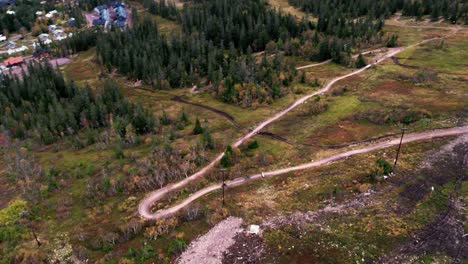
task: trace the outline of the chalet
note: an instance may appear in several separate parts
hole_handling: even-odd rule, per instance
[[[8,49],[7,53],[10,55],[16,53],[22,52],[27,50],[28,49],[27,47],[23,45],[24,46],[22,46],[18,48],[16,48]]]
[[[94,10],[98,16],[100,16],[102,11],[108,8],[107,7],[106,5],[101,5],[96,7],[95,6]]]
[[[57,41],[61,41],[67,38],[67,36],[65,35],[59,35],[55,38]]]
[[[20,65],[24,63],[24,61],[23,57],[19,56],[20,57],[11,57],[3,61],[3,64],[7,67],[11,67]]]
[[[100,14],[100,18],[101,18],[106,21],[109,21],[110,19],[110,15],[108,9],[103,9],[105,10],[102,10]]]
[[[118,20],[125,21],[127,17],[125,8],[121,6],[118,6],[118,7],[114,9],[114,12],[116,16],[117,21]]]
[[[57,28],[57,26],[52,24],[53,25],[49,25],[48,28],[49,32],[52,31],[56,30]]]
[[[47,18],[51,18],[58,14],[58,11],[57,10],[53,10],[49,12],[45,15]]]
[[[53,30],[52,33],[54,36],[58,36],[63,34],[64,32],[64,31],[60,29],[55,29],[57,30]]]
[[[71,27],[75,27],[76,25],[76,19],[72,17],[71,19],[70,17],[67,21],[68,25]]]
[[[40,50],[36,50],[33,54],[33,58],[37,59],[38,60],[43,60],[43,59],[52,57],[53,55],[52,51],[51,51],[48,49],[38,49]]]
[[[39,41],[43,42],[49,39],[49,34],[45,33],[43,33],[38,36]]]

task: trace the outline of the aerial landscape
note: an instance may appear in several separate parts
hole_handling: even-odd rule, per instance
[[[185,264],[278,263],[468,263],[468,49],[468,2],[464,0],[247,0],[0,0],[0,263],[98,263],[105,264],[176,263]]]

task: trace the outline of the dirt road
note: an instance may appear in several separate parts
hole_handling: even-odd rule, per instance
[[[378,143],[361,148],[340,153],[312,162],[292,167],[257,174],[245,177],[237,178],[225,183],[229,187],[238,186],[254,180],[265,178],[301,170],[309,169],[315,167],[326,165],[331,163],[348,157],[394,146],[399,144],[400,138],[395,138],[395,139]],[[197,199],[207,194],[222,188],[222,184],[217,184],[205,188],[196,192],[180,203],[168,209],[160,210],[155,213],[152,213],[144,210],[139,212],[144,218],[151,219],[157,219],[171,216]],[[426,132],[409,134],[405,136],[403,143],[425,140],[441,137],[448,137],[468,133],[468,126],[460,127],[430,131]],[[142,208],[140,203],[140,209],[146,209]]]
[[[370,68],[396,55],[406,49],[432,41],[445,38],[455,34],[458,30],[458,29],[444,37],[439,37],[425,40],[407,47],[390,48],[387,53],[376,59],[374,63],[371,63],[360,69],[339,77],[333,79],[320,89],[313,93],[303,97],[294,102],[292,105],[271,117],[257,126],[247,134],[236,141],[233,145],[234,147],[238,147],[246,141],[254,136],[264,128],[271,123],[282,117],[292,110],[304,103],[309,99],[315,96],[327,92],[336,83],[342,80],[361,73]],[[221,160],[225,153],[221,153],[210,163],[199,171],[179,182],[169,185],[150,193],[140,202],[138,210],[141,217],[145,219],[158,219],[174,213],[184,207],[184,202],[181,204],[166,210],[162,210],[154,213],[151,210],[152,205],[157,201],[161,199],[168,193],[181,188],[203,176],[210,170]],[[219,188],[220,187],[216,185],[203,190],[208,193]],[[283,171],[276,171],[276,175],[288,172],[285,168]],[[236,185],[236,182],[232,181],[230,185]],[[289,168],[291,171],[298,170],[293,168]],[[191,202],[190,200],[187,204]]]
[[[337,78],[333,79],[320,89],[313,93],[303,97],[293,103],[292,105],[271,117],[257,126],[246,135],[236,141],[233,145],[234,147],[238,147],[247,140],[255,135],[265,127],[285,115],[292,110],[305,102],[309,99],[315,96],[323,93],[327,91],[336,83],[341,80],[361,73],[376,64],[380,63],[386,59],[391,57],[405,49],[402,48],[398,48],[394,49],[390,49],[388,53],[374,63],[367,65],[367,66],[353,72]],[[159,214],[154,214],[151,212],[151,208],[154,203],[170,192],[181,188],[193,181],[203,176],[206,172],[210,170],[221,160],[225,153],[221,153],[210,163],[199,171],[186,178],[183,180],[173,184],[170,184],[149,194],[140,202],[138,210],[141,217],[148,219],[156,219],[160,218]]]

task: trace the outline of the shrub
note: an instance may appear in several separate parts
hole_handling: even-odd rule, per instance
[[[362,68],[366,66],[367,66],[367,64],[362,54],[359,54],[359,55],[356,62],[356,67],[358,68]]]
[[[198,118],[197,117],[195,124],[195,126],[193,130],[193,134],[196,135],[201,134],[203,133],[203,129],[200,122]]]
[[[248,149],[257,149],[259,146],[258,142],[256,141],[258,140],[255,140],[253,141],[248,144]]]
[[[377,181],[382,177],[385,175],[389,175],[392,171],[393,167],[392,169],[392,165],[385,160],[380,158],[376,160],[375,165],[371,168],[371,172],[365,177],[363,181],[366,182],[370,182],[372,183]]]
[[[185,249],[187,245],[185,241],[181,238],[176,238],[170,242],[169,245],[168,249],[170,253],[175,254],[177,254],[181,253]]]
[[[114,149],[114,157],[117,159],[121,159],[125,158],[125,157],[122,147],[120,143],[116,143]]]

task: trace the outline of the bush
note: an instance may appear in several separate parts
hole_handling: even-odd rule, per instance
[[[258,140],[255,140],[253,141],[248,144],[248,149],[257,149],[259,146],[258,142],[256,141]]]
[[[169,245],[168,249],[170,253],[174,254],[178,254],[183,252],[183,250],[187,247],[187,243],[181,238],[176,238],[170,242]]]
[[[380,159],[377,159],[373,168],[372,168],[370,173],[365,177],[363,181],[373,183],[377,181],[385,175],[389,175],[392,171],[392,167],[390,163],[383,159],[378,158]]]
[[[359,54],[359,55],[356,62],[356,67],[358,68],[362,68],[366,66],[367,66],[367,64],[363,56],[361,55],[363,54]]]
[[[114,148],[114,157],[117,159],[121,159],[125,158],[125,157],[122,147],[120,143],[116,143],[115,147]]]

